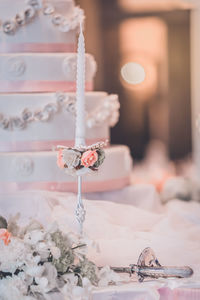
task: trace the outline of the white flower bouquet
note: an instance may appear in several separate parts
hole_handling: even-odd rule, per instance
[[[87,259],[86,254],[86,244],[73,234],[65,234],[59,230],[56,223],[46,229],[36,221],[32,221],[28,226],[21,228],[17,225],[16,218],[10,219],[8,223],[4,218],[0,217],[0,300],[47,300],[52,293],[59,293],[61,299],[89,299],[89,295],[94,286],[101,285],[107,285],[110,281],[114,281],[118,275],[106,267],[99,271],[95,264]]]

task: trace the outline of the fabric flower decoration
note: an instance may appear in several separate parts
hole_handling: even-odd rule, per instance
[[[103,149],[101,148],[106,144],[102,142],[100,143],[101,142],[89,146],[71,147],[58,146],[57,164],[61,169],[65,168],[67,174],[73,176],[81,176],[88,173],[93,171],[97,171],[99,166],[102,164],[105,158],[105,153]]]
[[[87,168],[90,167],[95,166],[93,165],[97,162],[98,158],[98,155],[96,150],[89,150],[85,152],[84,152],[81,158],[81,165],[82,165]]]
[[[99,150],[97,150],[98,155],[98,159],[94,165],[93,166],[93,167],[98,168],[103,162],[105,158],[105,151],[101,149]]]
[[[3,244],[8,245],[10,242],[11,233],[7,231],[9,230],[2,228],[0,230],[0,239],[5,243]]]
[[[0,217],[0,228],[4,228],[7,229],[8,225],[6,219],[1,216]]]
[[[81,154],[79,151],[71,149],[65,149],[63,150],[62,151],[62,157],[64,164],[67,168],[71,169],[75,168],[80,164]]]
[[[64,168],[64,164],[65,165],[63,161],[63,156],[62,151],[64,150],[60,149],[59,148],[57,159],[57,164],[59,168]]]

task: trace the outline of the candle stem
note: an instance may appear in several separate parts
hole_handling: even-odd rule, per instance
[[[83,233],[83,224],[85,220],[86,211],[85,211],[82,199],[82,177],[80,176],[78,176],[78,192],[77,199],[76,216],[77,220],[79,224],[79,232],[81,236]]]

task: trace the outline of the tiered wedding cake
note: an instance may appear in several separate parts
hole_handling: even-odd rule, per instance
[[[75,106],[76,74],[76,36],[80,21],[84,18],[82,10],[74,5],[73,0],[50,0],[46,1],[36,0],[0,0],[1,35],[0,58],[0,159],[1,170],[0,175],[1,190],[34,189],[43,189],[65,191],[76,191],[76,179],[66,174],[56,166],[56,157],[55,146],[59,144],[70,146],[74,145],[75,127]],[[92,55],[86,54],[86,138],[88,144],[109,139],[109,128],[115,125],[118,119],[119,104],[117,95],[109,95],[104,92],[93,92],[93,80],[96,70],[96,64]],[[112,189],[121,188],[129,183],[129,177],[132,165],[129,150],[126,146],[113,146],[105,148],[106,158],[104,163],[96,174],[88,175],[84,177],[83,191],[102,191]]]

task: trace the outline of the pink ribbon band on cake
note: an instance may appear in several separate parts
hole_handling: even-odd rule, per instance
[[[74,140],[58,140],[56,141],[27,141],[7,142],[1,142],[0,140],[0,152],[8,152],[35,151],[50,151],[58,145],[61,145],[67,147],[73,147],[74,145]],[[105,142],[109,139],[103,138],[101,139],[87,139],[86,141],[86,145],[91,145],[98,142]]]
[[[20,92],[53,92],[57,91],[68,92],[75,92],[76,90],[76,82],[62,81],[6,81],[2,80],[4,81],[0,81],[0,92],[5,93],[9,92],[13,93]],[[85,86],[85,90],[88,91],[92,91],[93,89],[93,83],[91,82],[86,82]]]
[[[20,183],[12,182],[8,182],[0,183],[0,191],[3,192],[8,192],[6,191],[13,192],[23,190],[47,190],[51,191],[70,192],[77,193],[77,182],[45,182],[40,181],[36,182],[24,182]],[[82,188],[83,193],[99,192],[103,192],[103,191],[120,189],[130,184],[130,178],[128,177],[123,177],[125,178],[120,178],[97,182],[88,182],[84,181],[84,184]]]
[[[75,44],[55,43],[48,43],[44,44],[40,43],[22,43],[18,44],[2,44],[0,48],[0,53],[23,53],[27,52],[34,53],[58,53],[67,52],[65,53],[72,52],[76,52],[76,46]]]

